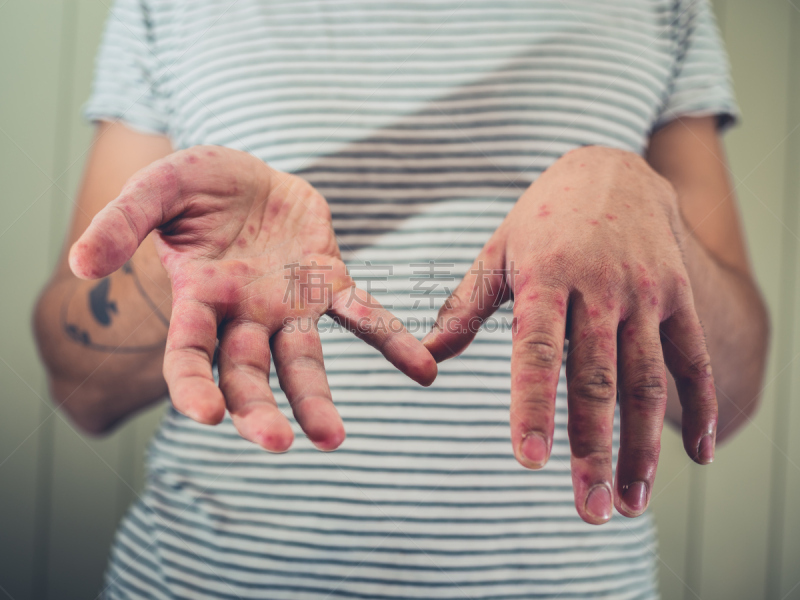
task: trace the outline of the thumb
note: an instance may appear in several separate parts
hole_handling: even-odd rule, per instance
[[[457,288],[445,302],[438,313],[436,324],[422,341],[437,362],[441,362],[459,354],[471,343],[483,322],[496,311],[499,306],[509,299],[511,292],[506,282],[504,266],[504,251],[497,249],[499,245],[490,240]]]
[[[83,279],[94,279],[103,277],[115,271],[131,258],[147,235],[154,229],[172,218],[180,195],[180,189],[177,170],[168,159],[162,159],[135,174],[125,185],[120,195],[96,214],[87,228],[70,249],[69,265],[74,274]]]

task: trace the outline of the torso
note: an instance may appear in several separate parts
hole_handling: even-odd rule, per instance
[[[421,336],[484,244],[531,181],[565,152],[580,145],[603,144],[641,153],[668,93],[675,55],[673,2],[465,1],[242,1],[152,2],[150,16],[161,63],[157,81],[170,110],[170,134],[177,148],[213,143],[249,151],[279,169],[296,173],[315,185],[329,201],[342,253],[356,280]],[[274,456],[239,438],[229,419],[216,428],[203,427],[171,411],[150,448],[148,488],[121,528],[110,577],[152,586],[153,595],[272,598],[426,598],[655,597],[655,539],[650,516],[628,521],[617,514],[602,528],[584,524],[575,512],[569,466],[565,382],[560,382],[552,459],[542,472],[526,471],[513,458],[508,428],[511,307],[504,307],[464,354],[441,365],[434,386],[424,390],[394,370],[376,351],[343,332],[322,332],[329,382],[349,435],[339,452],[317,452],[300,432],[290,452]],[[272,374],[273,387],[286,413],[291,414]]]

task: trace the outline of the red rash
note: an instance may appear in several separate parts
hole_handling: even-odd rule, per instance
[[[247,246],[247,240],[246,240],[243,238],[239,238],[236,243],[240,248],[245,248],[243,247]]]
[[[195,155],[194,155],[191,154],[186,157],[186,162],[193,164],[197,163],[198,159]]]
[[[590,219],[588,222],[592,225],[599,225],[599,221],[595,219]]]
[[[608,213],[604,216],[610,221],[613,221],[617,219],[617,218],[615,215]]]
[[[247,226],[247,229],[248,233],[252,235],[253,234],[255,233],[255,226],[251,224]]]

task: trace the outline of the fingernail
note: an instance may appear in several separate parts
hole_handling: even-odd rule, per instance
[[[639,514],[645,510],[647,503],[647,485],[642,481],[638,481],[626,487],[623,491],[622,501],[631,513]]]
[[[698,453],[699,461],[703,464],[709,464],[713,462],[714,458],[714,440],[713,435],[707,433],[700,441],[698,447]]]
[[[610,487],[606,484],[597,484],[590,489],[585,504],[585,509],[588,514],[595,519],[604,522],[611,518],[611,511],[612,501]]]
[[[523,439],[520,445],[520,453],[526,460],[531,468],[542,468],[548,459],[548,444],[544,437],[537,433],[533,432],[529,432]]]

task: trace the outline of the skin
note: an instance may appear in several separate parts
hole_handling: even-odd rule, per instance
[[[404,330],[383,338],[368,324],[390,316],[368,301],[343,306],[353,289],[340,261],[324,199],[302,180],[273,170],[245,154],[218,148],[196,148],[173,154],[166,138],[135,133],[118,124],[102,124],[90,159],[66,249],[56,274],[41,296],[35,315],[37,335],[55,396],[80,426],[100,433],[169,390],[177,409],[200,422],[217,423],[227,407],[244,437],[275,451],[289,447],[290,432],[265,384],[270,352],[300,424],[318,448],[334,449],[345,435],[330,398],[316,336],[283,329],[284,320],[315,319],[326,312],[344,321],[413,379],[428,385],[435,376],[435,363],[462,352],[475,336],[475,327],[503,302],[514,299],[515,322],[512,357],[511,441],[520,464],[540,469],[548,459],[552,443],[554,400],[564,338],[571,340],[567,365],[570,437],[576,508],[585,521],[598,524],[610,519],[612,502],[624,516],[639,516],[647,506],[654,481],[664,417],[681,424],[687,454],[702,465],[712,461],[715,441],[729,435],[756,410],[766,355],[768,318],[750,271],[724,156],[711,118],[677,121],[653,134],[646,158],[607,148],[587,147],[566,154],[529,188],[477,258],[474,267],[440,312],[438,326],[424,341],[430,355]],[[299,263],[332,286],[322,302],[283,303],[291,263]],[[622,418],[621,445],[615,482],[611,473],[611,428],[618,389]],[[220,330],[220,390],[210,378],[210,359]],[[296,298],[306,298],[300,278]],[[112,353],[99,347],[130,348]]]
[[[764,371],[768,328],[765,308],[751,275],[725,162],[711,118],[674,122],[653,136],[647,161],[629,152],[591,146],[570,152],[549,168],[523,195],[479,255],[468,275],[441,309],[435,329],[423,340],[438,362],[459,354],[474,339],[476,327],[505,301],[515,299],[511,371],[511,441],[519,463],[534,470],[545,466],[552,446],[556,392],[565,337],[570,341],[566,370],[568,394],[568,428],[576,509],[586,522],[600,524],[611,518],[612,504],[625,516],[636,517],[647,508],[654,483],[665,414],[681,425],[686,453],[699,464],[712,463],[717,436],[729,435],[754,412]],[[617,396],[621,413],[620,448],[615,480],[612,476],[612,429]]]
[[[334,406],[324,370],[321,342],[313,325],[326,313],[379,350],[400,370],[422,385],[430,385],[436,376],[436,363],[418,340],[368,294],[356,289],[340,257],[326,200],[303,180],[274,170],[249,154],[220,147],[198,147],[170,154],[139,171],[128,180],[117,197],[97,212],[68,252],[70,270],[81,279],[102,279],[128,263],[149,235],[171,286],[172,310],[163,358],[163,376],[176,410],[201,423],[218,424],[228,410],[241,436],[271,451],[284,452],[294,440],[290,424],[278,408],[268,384],[270,357],[274,360],[280,384],[287,395],[297,421],[311,441],[321,450],[334,450],[345,438],[344,426]],[[90,302],[96,320],[104,327],[118,309],[105,310],[98,320],[96,296],[101,293],[106,309],[110,284],[89,288]],[[219,337],[219,388],[214,381],[211,368]]]

